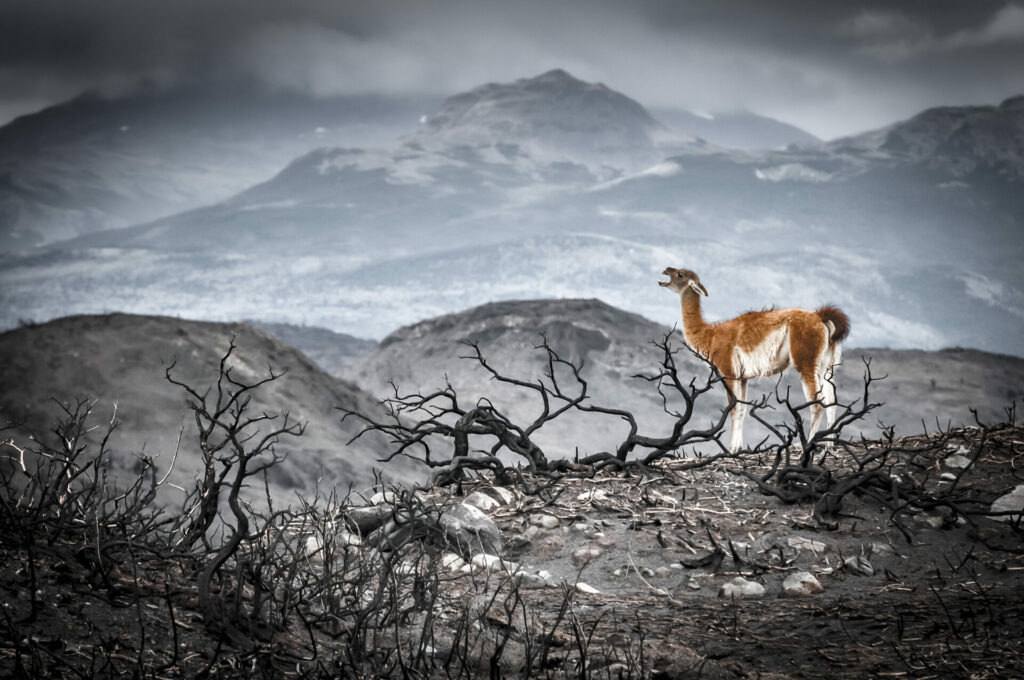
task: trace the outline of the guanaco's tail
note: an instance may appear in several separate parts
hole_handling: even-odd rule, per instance
[[[836,307],[827,305],[818,308],[817,312],[823,323],[831,328],[831,336],[828,344],[833,345],[843,340],[848,336],[850,329],[850,321],[846,314]]]

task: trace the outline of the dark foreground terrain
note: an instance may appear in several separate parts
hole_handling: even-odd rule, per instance
[[[1018,676],[1024,668],[1024,546],[1019,499],[992,503],[1024,483],[1024,428],[1004,424],[886,442],[865,442],[822,455],[804,476],[770,477],[772,454],[725,458],[707,466],[693,459],[663,459],[652,467],[597,471],[578,466],[543,475],[486,474],[412,493],[396,489],[370,498],[316,499],[305,508],[260,515],[238,508],[236,521],[189,544],[187,520],[147,507],[144,493],[104,493],[73,465],[60,465],[55,476],[39,471],[36,486],[6,460],[0,534],[0,584],[4,602],[0,630],[0,677],[389,677],[802,678],[841,677],[997,678]],[[820,584],[797,596],[786,591],[786,578],[807,572]],[[764,592],[723,596],[722,588],[740,576]]]

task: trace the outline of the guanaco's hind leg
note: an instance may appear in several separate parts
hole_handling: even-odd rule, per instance
[[[747,400],[747,379],[726,379],[726,384],[732,392],[737,401],[731,413],[731,429],[730,452],[736,452],[743,448],[743,424],[746,413],[746,404],[742,403]]]

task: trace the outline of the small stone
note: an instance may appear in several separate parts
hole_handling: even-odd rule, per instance
[[[940,474],[940,480],[945,481],[954,481],[957,479],[957,475],[953,473],[948,472],[944,472]]]
[[[920,520],[932,529],[940,529],[944,527],[946,523],[945,516],[934,514],[925,514],[920,517]]]
[[[504,560],[498,556],[484,553],[479,553],[472,557],[471,563],[475,570],[484,571],[490,573],[503,572],[514,573],[520,569],[516,563]]]
[[[887,544],[879,542],[873,542],[870,546],[870,551],[872,555],[889,555],[894,554],[895,550]]]
[[[621,567],[616,569],[612,572],[613,576],[618,577],[622,577],[628,571],[626,567]]]
[[[587,532],[590,528],[589,524],[583,523],[576,523],[572,525],[571,530],[575,532],[583,533]]]
[[[671,574],[671,569],[667,567],[662,566],[655,569],[654,572],[656,576],[661,577],[665,577]]]
[[[572,559],[578,563],[588,562],[599,557],[605,553],[602,548],[596,545],[584,545],[572,551]]]
[[[825,543],[798,536],[794,536],[789,538],[787,542],[789,546],[797,550],[809,550],[815,553],[820,553],[826,551],[827,547]]]
[[[601,593],[597,589],[583,582],[577,582],[575,585],[576,590],[583,593],[596,595]]]
[[[484,512],[490,512],[499,508],[502,504],[497,500],[491,496],[481,491],[475,491],[465,498],[462,502],[468,505],[475,507]]]
[[[872,576],[874,573],[874,569],[869,560],[862,556],[851,556],[844,560],[843,568],[850,573],[865,576]]]
[[[824,590],[819,580],[813,575],[807,572],[796,572],[786,577],[783,583],[783,594],[787,596],[796,597],[802,597],[822,592]]]
[[[451,572],[459,571],[466,563],[458,554],[450,552],[444,554],[441,559],[441,564],[443,568]]]
[[[971,459],[963,455],[956,454],[950,456],[945,459],[944,463],[946,467],[954,469],[963,469],[967,467],[972,463]]]
[[[533,515],[530,519],[530,523],[545,529],[553,529],[558,527],[560,523],[559,519],[549,514],[543,513]]]
[[[639,569],[638,573],[642,576],[646,578],[652,578],[655,574],[654,570],[648,567],[643,567]]]
[[[541,570],[538,572],[538,576],[539,576],[547,581],[550,581],[552,577],[551,573],[545,570]]]
[[[723,585],[719,591],[719,597],[730,599],[757,598],[762,597],[765,591],[764,586],[756,582],[749,581],[740,576],[735,577],[735,578]]]
[[[394,505],[398,500],[398,494],[390,490],[376,492],[370,499],[371,505],[376,505],[385,504]]]
[[[997,499],[991,504],[991,512],[1010,512],[1015,514],[1000,515],[992,517],[992,519],[1003,522],[1015,522],[1019,520],[1021,516],[1021,510],[1024,509],[1024,484],[1017,486],[1012,492]]]
[[[540,574],[527,571],[520,571],[515,576],[516,582],[521,588],[528,589],[536,589],[545,588],[549,584],[548,579],[543,578]]]
[[[524,531],[522,535],[527,539],[531,540],[542,530],[539,526],[535,525],[529,525]]]
[[[602,490],[598,489],[596,490],[591,490],[583,492],[577,496],[577,500],[583,502],[593,501],[606,502],[608,499],[606,492]]]
[[[700,590],[701,588],[700,584],[694,579],[690,579],[687,583],[687,587],[693,590]]]
[[[532,541],[524,535],[520,534],[517,534],[508,539],[506,547],[508,551],[517,553],[523,551],[531,545]]]
[[[669,568],[673,570],[681,570],[684,568],[682,564],[678,562],[676,562],[669,565]]]

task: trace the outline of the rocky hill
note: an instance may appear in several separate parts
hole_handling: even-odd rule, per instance
[[[484,395],[507,408],[522,423],[538,413],[541,404],[526,391],[496,384],[475,361],[458,358],[469,353],[462,341],[476,341],[491,364],[507,376],[536,381],[544,371],[544,354],[533,349],[545,334],[551,346],[564,358],[582,363],[593,403],[629,409],[656,432],[669,429],[657,392],[647,383],[631,376],[656,372],[661,353],[651,342],[667,335],[669,328],[596,300],[569,300],[503,301],[405,326],[384,339],[377,350],[349,367],[345,375],[373,394],[386,395],[392,379],[405,390],[429,390],[450,382],[469,404]],[[974,422],[968,408],[976,408],[983,420],[996,423],[1005,417],[1004,408],[1024,396],[1024,359],[972,350],[954,349],[931,351],[844,347],[844,361],[836,374],[839,399],[848,402],[860,397],[863,390],[864,359],[870,359],[875,378],[885,377],[872,385],[871,400],[886,404],[851,432],[877,436],[877,420],[896,427],[899,433],[907,434]],[[560,455],[608,450],[624,434],[625,426],[615,418],[590,416],[556,422],[545,442]],[[677,356],[680,375],[704,380],[708,369],[684,349]],[[724,395],[716,391],[704,398],[695,423],[711,419],[724,404]],[[802,393],[794,373],[788,370],[779,391],[791,390],[797,400]],[[752,380],[751,395],[774,390],[774,379]],[[747,421],[747,442],[756,441],[757,425]],[[676,347],[684,347],[678,330],[671,336]]]
[[[46,439],[60,410],[53,400],[73,404],[80,398],[95,402],[92,424],[102,428],[115,411],[120,425],[109,442],[116,468],[126,475],[135,468],[135,452],[154,456],[161,475],[170,466],[180,426],[185,428],[171,482],[188,489],[200,464],[195,424],[185,405],[185,393],[165,379],[163,366],[176,361],[174,376],[202,391],[217,381],[217,364],[235,333],[237,348],[231,363],[241,380],[254,380],[267,375],[268,364],[285,375],[253,393],[251,413],[287,413],[308,426],[300,439],[282,438],[278,449],[288,455],[287,461],[275,469],[270,479],[272,493],[282,504],[295,499],[296,494],[310,495],[320,478],[321,489],[364,488],[373,481],[372,469],[381,466],[385,476],[403,482],[422,477],[424,471],[405,461],[382,467],[376,460],[386,451],[386,442],[373,436],[350,446],[347,442],[356,431],[354,423],[341,424],[332,404],[375,411],[374,399],[351,384],[331,377],[300,352],[247,325],[196,322],[171,318],[113,314],[109,315],[68,317],[40,325],[26,326],[0,335],[0,409],[6,422],[21,423],[16,438],[24,444],[27,433]]]

